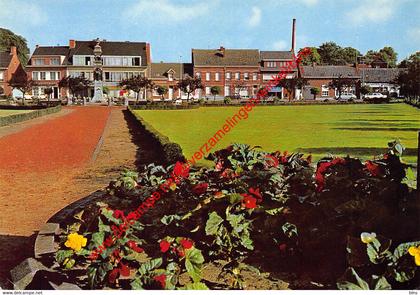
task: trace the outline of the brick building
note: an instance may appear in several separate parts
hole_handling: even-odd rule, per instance
[[[244,97],[245,98],[255,95],[260,86],[260,58],[258,49],[227,49],[221,47],[218,49],[210,49],[206,50],[200,49],[192,49],[193,74],[201,78],[205,87],[203,91],[198,91],[194,97],[213,97],[210,92],[211,87],[216,86],[220,89],[220,96]]]
[[[27,68],[28,75],[35,81],[36,85],[33,89],[32,95],[37,96],[43,96],[43,90],[47,87],[52,87],[54,91],[53,98],[60,98],[69,96],[68,89],[60,89],[58,84],[61,79],[66,76],[82,76],[92,81],[94,69],[93,59],[94,55],[93,51],[95,46],[98,42],[102,49],[103,75],[103,85],[109,89],[109,95],[113,97],[119,96],[121,88],[118,84],[122,80],[134,76],[148,76],[149,69],[151,61],[150,56],[150,44],[143,42],[118,42],[102,40],[82,41],[74,40],[70,40],[68,46],[37,46],[29,61]],[[87,90],[86,96],[93,97],[93,87]]]
[[[167,63],[162,62],[158,63],[151,63],[151,71],[150,78],[156,86],[161,86],[166,87],[168,91],[164,96],[164,100],[172,100],[178,98],[186,98],[185,94],[181,93],[180,89],[176,89],[176,84],[183,78],[187,76],[193,76],[193,71],[191,63]],[[161,100],[162,98],[155,89],[152,92],[152,100]]]
[[[18,74],[24,74],[23,69],[19,60],[16,47],[12,46],[9,52],[0,52],[0,95],[11,96],[14,90],[9,86],[8,82],[9,82],[13,75]]]

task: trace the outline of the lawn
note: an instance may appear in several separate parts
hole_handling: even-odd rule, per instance
[[[300,151],[306,154],[311,153],[316,160],[329,153],[336,155],[351,155],[367,159],[384,152],[387,143],[398,138],[406,148],[403,159],[407,162],[415,163],[417,152],[417,135],[420,128],[420,110],[405,104],[370,104],[368,105],[325,105],[256,107],[250,112],[249,118],[240,122],[217,144],[213,150],[221,149],[232,143],[246,143],[252,146],[261,146],[265,151],[286,150],[292,152]],[[135,111],[162,133],[168,136],[171,140],[180,144],[185,155],[189,158],[222,127],[227,117],[232,117],[240,108],[228,107],[203,107],[198,109],[186,110],[143,110]]]
[[[19,114],[31,112],[33,110],[4,110],[0,109],[0,117],[3,117],[16,114]]]

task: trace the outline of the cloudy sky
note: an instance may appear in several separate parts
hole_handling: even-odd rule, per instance
[[[297,47],[317,46],[326,41],[334,41],[342,46],[352,46],[364,53],[369,49],[377,50],[385,46],[393,46],[399,54],[399,61],[420,49],[420,0],[414,0],[39,0],[35,1],[23,0],[0,0],[0,27],[4,27],[24,36],[28,41],[32,52],[36,44],[45,45],[67,45],[69,39],[90,40],[98,37],[102,39],[124,41],[146,41],[151,43],[153,61],[190,61],[191,48],[215,48],[221,45],[230,48],[257,48],[263,50],[286,50],[291,48],[291,18],[297,18]]]

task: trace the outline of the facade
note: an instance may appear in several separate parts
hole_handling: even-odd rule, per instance
[[[70,96],[68,89],[60,89],[59,82],[63,77],[70,76],[82,76],[92,81],[92,86],[94,79],[94,71],[96,67],[94,63],[94,50],[96,45],[100,46],[102,53],[102,74],[103,86],[108,88],[110,97],[118,97],[122,88],[118,85],[121,80],[134,76],[148,76],[148,68],[150,65],[150,44],[143,42],[116,42],[96,39],[98,40],[86,41],[70,40],[68,46],[37,46],[29,61],[27,68],[28,75],[35,81],[36,85],[33,89],[32,96],[43,96],[43,89],[50,87],[54,88],[53,98],[60,98]],[[93,87],[83,95],[93,97],[94,91]]]
[[[313,95],[309,92],[312,87],[320,88],[320,93],[318,96],[319,99],[328,99],[335,98],[338,94],[338,90],[329,88],[329,84],[332,80],[340,77],[354,79],[355,81],[360,80],[360,75],[355,67],[349,66],[315,66],[302,66],[302,76],[307,79],[308,85],[304,87],[302,95],[304,99],[313,99]],[[356,94],[356,90],[355,87],[350,87],[349,89],[345,89],[341,94]]]
[[[280,73],[286,74],[285,79],[290,79],[296,77],[298,74],[297,68],[290,71],[285,71],[284,68],[288,63],[294,61],[293,51],[261,51],[260,53],[261,65],[260,69],[261,75],[261,83],[264,88],[271,79]],[[268,96],[275,96],[282,99],[289,99],[292,94],[288,91],[279,86],[278,87],[274,87],[269,90]]]
[[[400,87],[394,82],[398,76],[400,72],[406,70],[401,68],[361,68],[360,71],[362,85],[366,85],[372,88],[372,91],[390,95],[391,96],[399,96]]]
[[[180,80],[182,78],[193,75],[192,64],[188,63],[167,63],[162,62],[158,63],[151,63],[151,71],[150,78],[156,86],[161,86],[166,87],[168,91],[164,96],[164,100],[171,100],[181,98],[186,98],[185,94],[181,93],[180,89],[176,89],[176,85]],[[154,100],[162,100],[162,96],[157,93],[156,89],[151,92],[151,98]]]
[[[12,96],[13,90],[8,83],[12,76],[18,73],[19,70],[23,70],[21,64],[17,55],[17,49],[13,45],[10,49],[10,52],[0,52],[0,95],[8,96]]]
[[[212,86],[217,86],[220,90],[219,96],[241,97],[246,98],[251,97],[256,94],[260,86],[260,62],[259,51],[256,49],[227,49],[221,47],[218,49],[211,49],[207,50],[199,49],[192,49],[193,76],[201,77],[205,89],[197,91],[194,97],[214,98],[210,91]]]

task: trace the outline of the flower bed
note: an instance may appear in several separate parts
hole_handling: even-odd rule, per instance
[[[82,288],[149,289],[239,289],[243,288],[280,289],[281,280],[288,282],[290,288],[357,289],[415,289],[419,278],[416,268],[420,263],[420,245],[418,227],[419,196],[413,188],[411,168],[401,162],[399,157],[404,149],[397,141],[389,144],[389,152],[375,159],[364,163],[354,158],[322,158],[315,167],[311,163],[311,157],[283,152],[268,153],[243,145],[237,144],[211,154],[208,158],[215,161],[214,168],[192,168],[188,171],[179,171],[178,164],[167,167],[148,165],[140,172],[124,172],[119,179],[110,183],[106,194],[100,202],[90,204],[61,225],[62,232],[59,240],[60,250],[55,254],[56,262],[54,268],[59,269],[67,278]],[[181,179],[171,184],[165,194],[138,220],[130,214],[170,177],[178,177],[182,173]],[[131,226],[116,239],[108,239],[115,235],[116,227],[132,219]],[[105,242],[109,244],[96,259],[89,258],[92,251]]]

